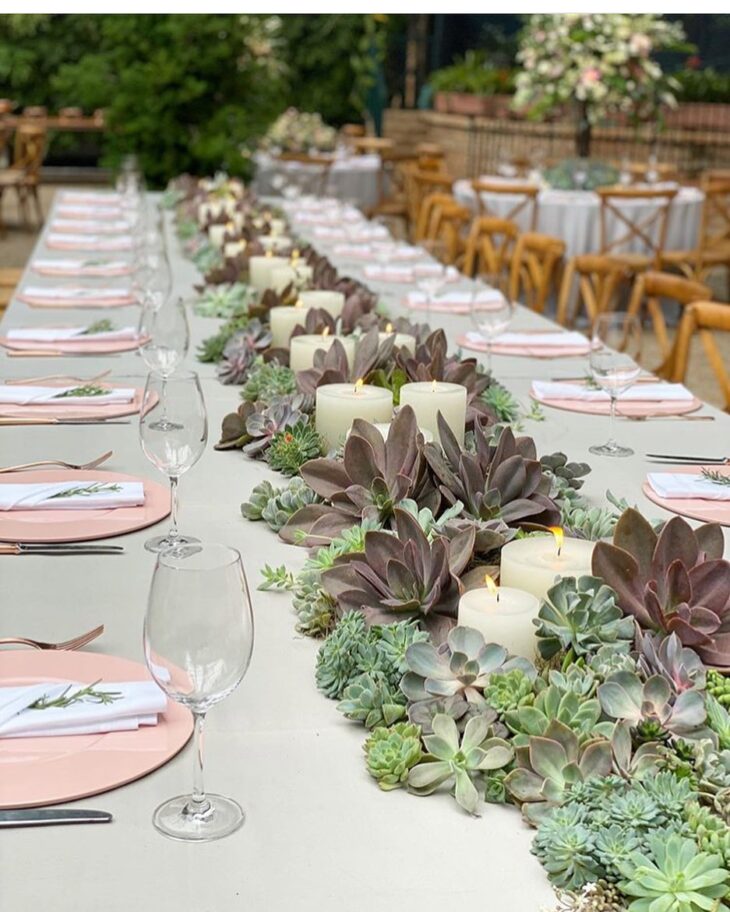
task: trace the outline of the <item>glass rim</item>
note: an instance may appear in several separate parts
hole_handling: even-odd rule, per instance
[[[227,559],[222,559],[219,563],[204,569],[213,570],[227,568],[239,562],[243,568],[242,556],[239,550],[228,545],[218,542],[202,542],[194,544],[197,553],[204,550],[218,549],[222,552],[227,552]],[[176,571],[201,572],[201,567],[185,566],[183,562],[175,559],[175,548],[168,551],[160,552],[157,557],[157,565]]]
[[[176,370],[171,374],[166,376],[161,372],[151,368],[148,373],[147,382],[148,384],[150,377],[165,381],[168,384],[175,381],[189,380],[194,379],[199,381],[199,375],[196,371],[188,369],[182,370]]]

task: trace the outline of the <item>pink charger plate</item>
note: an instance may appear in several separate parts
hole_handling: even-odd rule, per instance
[[[96,242],[94,243],[84,239],[84,235],[78,234],[78,240],[63,242],[55,242],[50,240],[46,240],[46,245],[49,249],[56,250],[83,251],[110,253],[120,253],[129,252],[132,247],[128,244],[123,244],[118,242],[111,238],[100,243]]]
[[[86,308],[101,309],[113,308],[134,305],[136,301],[133,295],[120,293],[119,297],[111,298],[90,298],[86,297],[76,298],[62,298],[52,299],[44,297],[38,297],[22,293],[17,293],[16,298],[34,308],[53,309],[82,309]]]
[[[446,302],[440,302],[412,303],[407,298],[402,301],[402,305],[410,310],[428,312],[458,315],[466,315],[470,313],[470,306],[467,304],[450,304]]]
[[[55,469],[22,473],[22,478],[14,473],[0,474],[0,484],[41,483],[77,481],[82,473],[102,482],[144,482],[145,503],[140,506],[109,509],[43,510],[22,510],[0,511],[0,541],[38,543],[87,541],[111,537],[142,529],[157,523],[169,515],[171,508],[170,492],[167,487],[138,476],[92,469],[85,473],[74,470]]]
[[[531,357],[545,359],[550,359],[572,357],[585,357],[590,351],[590,343],[586,341],[585,349],[572,346],[521,345],[517,346],[494,344],[492,348],[492,354],[520,357]],[[462,335],[457,338],[457,344],[464,348],[475,351],[486,352],[487,348],[484,343],[471,341],[466,335]]]
[[[659,497],[646,480],[642,486],[643,493],[650,501],[667,510],[682,516],[704,522],[714,522],[730,527],[730,501],[715,501],[696,498],[667,499]],[[672,466],[665,470],[678,474],[700,474],[703,466]],[[730,466],[720,466],[718,470],[730,475]],[[713,465],[704,468],[718,469],[718,466]]]
[[[144,335],[135,339],[113,340],[94,342],[85,341],[39,342],[32,340],[15,340],[0,336],[0,345],[12,350],[23,351],[46,351],[51,355],[57,352],[65,354],[103,354],[136,350],[150,338]]]
[[[657,415],[683,415],[697,410],[702,407],[703,402],[695,397],[684,402],[676,401],[628,401],[622,402],[619,396],[616,412],[617,417],[651,417]],[[590,402],[568,399],[539,399],[531,390],[530,397],[541,405],[568,411],[595,415],[608,416],[610,412],[610,402]]]
[[[146,726],[134,731],[88,735],[14,738],[0,739],[0,808],[34,807],[74,800],[108,791],[133,781],[164,765],[185,746],[192,732],[192,717],[189,710],[169,699],[166,708],[155,726]],[[0,686],[19,686],[47,682],[83,683],[151,680],[151,676],[144,665],[119,657],[80,651],[45,651],[13,650],[0,652]]]
[[[0,416],[4,417],[25,418],[91,418],[110,419],[139,413],[142,405],[144,392],[143,388],[135,388],[135,396],[130,402],[124,403],[119,402],[115,403],[79,405],[23,405],[0,403]],[[121,384],[99,384],[107,389],[126,388]],[[157,403],[159,397],[155,394],[149,400],[147,411]],[[63,387],[68,385],[55,380],[42,385]]]

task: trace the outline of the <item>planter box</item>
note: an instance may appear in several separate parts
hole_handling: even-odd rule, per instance
[[[730,104],[694,102],[681,102],[677,109],[666,111],[665,121],[667,128],[697,130],[720,130],[727,131],[730,127]]]
[[[514,116],[511,107],[512,95],[482,95],[458,92],[436,92],[434,100],[434,109],[439,113],[450,113],[465,116],[508,117]]]

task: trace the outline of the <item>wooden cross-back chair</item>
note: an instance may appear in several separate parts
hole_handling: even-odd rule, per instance
[[[600,198],[600,252],[621,259],[633,272],[653,267],[658,268],[665,245],[671,205],[677,193],[677,188],[664,188],[624,187],[600,187],[596,191]],[[640,252],[628,249],[635,244],[640,246],[647,252]]]
[[[472,214],[470,210],[457,202],[450,194],[434,193],[428,195],[423,201],[419,214],[419,223],[417,227],[417,241],[443,262],[450,265],[455,263],[462,253],[464,245],[463,232],[471,220]]]
[[[694,250],[666,251],[661,255],[661,265],[665,268],[678,270],[686,277],[695,281],[704,281],[712,270],[719,267],[725,267],[730,271],[730,171],[725,178],[709,177],[703,181],[704,198],[698,244]]]
[[[730,332],[730,304],[703,301],[692,303],[686,307],[680,322],[674,345],[669,356],[658,372],[662,377],[673,382],[683,382],[687,372],[692,338],[695,334],[699,335],[708,361],[718,381],[723,395],[725,411],[730,411],[730,376],[712,331]]]
[[[0,231],[5,232],[1,214],[4,191],[9,188],[15,189],[24,224],[29,226],[28,207],[28,197],[32,198],[35,207],[38,224],[43,222],[43,214],[38,191],[40,172],[46,148],[47,131],[42,124],[23,122],[17,128],[15,133],[13,162],[12,166],[0,172]]]
[[[450,194],[453,186],[453,178],[449,175],[442,171],[421,170],[417,165],[405,169],[405,183],[409,222],[409,226],[414,240],[418,239],[419,216],[422,203],[425,197],[435,192],[440,192]]]
[[[616,167],[622,170],[626,170],[630,176],[633,183],[638,184],[645,184],[648,180],[652,178],[656,181],[662,182],[675,181],[678,177],[678,170],[676,164],[655,162],[642,162],[630,161],[627,163],[616,163]]]
[[[554,237],[532,232],[528,232],[519,236],[512,259],[509,283],[509,293],[512,300],[518,300],[522,297],[527,306],[539,313],[544,312],[546,303],[555,282],[555,278],[565,252],[566,246],[562,240]]]
[[[500,276],[509,271],[511,260],[519,231],[517,225],[510,220],[484,216],[473,218],[467,239],[462,267],[464,274],[470,277],[482,275]]]
[[[668,336],[666,323],[662,308],[662,299],[674,301],[684,308],[698,301],[706,301],[712,297],[711,289],[706,285],[672,274],[654,271],[650,271],[637,275],[627,312],[641,318],[645,312],[650,316],[663,359],[669,358],[671,348]]]
[[[305,153],[288,152],[282,153],[277,157],[280,162],[287,163],[295,162],[307,166],[312,166],[307,170],[303,169],[299,171],[288,171],[288,176],[296,182],[302,190],[323,196],[326,192],[331,168],[334,160],[331,156]]]
[[[534,231],[537,225],[538,203],[537,199],[540,189],[537,185],[518,181],[511,182],[483,179],[472,180],[472,185],[476,198],[478,215],[504,218],[519,223],[522,219],[524,214],[525,223],[529,231]],[[495,211],[491,209],[482,194],[499,195],[506,200],[506,205],[511,204],[506,198],[511,197],[515,198],[510,208],[506,211]]]
[[[592,325],[597,315],[614,309],[618,290],[627,275],[626,267],[620,260],[597,254],[585,254],[570,258],[562,278],[557,308],[556,321],[561,324],[573,326],[582,308]],[[578,281],[576,291],[574,287],[576,277]]]
[[[393,140],[383,137],[364,136],[354,139],[352,145],[356,154],[361,155],[382,153],[385,151],[392,151],[394,147]]]

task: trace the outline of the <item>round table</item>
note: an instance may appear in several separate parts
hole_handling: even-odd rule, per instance
[[[581,254],[598,252],[601,246],[600,229],[600,197],[592,191],[578,190],[561,190],[548,188],[540,191],[537,197],[537,218],[535,231],[562,239],[566,245],[566,259]],[[704,195],[699,189],[691,187],[679,187],[670,210],[665,250],[693,249],[697,245]],[[482,199],[489,212],[500,217],[507,217],[510,211],[520,199],[518,195],[481,192]],[[457,200],[475,211],[479,208],[471,180],[459,180],[454,183],[453,193]],[[646,200],[630,200],[623,203],[626,208],[631,207],[639,219],[645,218],[657,204]],[[527,205],[514,219],[521,231],[530,231],[531,208]],[[609,237],[622,237],[627,231],[627,227],[615,218],[608,222]],[[632,242],[631,247],[620,248],[620,252],[647,252],[640,243]],[[514,179],[486,176],[479,179],[492,182],[516,183]]]

